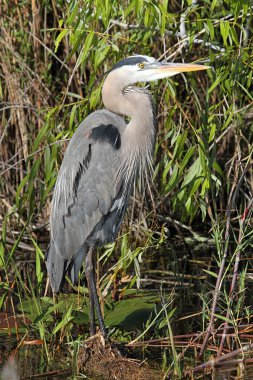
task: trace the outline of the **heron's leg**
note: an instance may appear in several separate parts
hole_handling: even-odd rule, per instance
[[[91,277],[90,273],[91,273],[93,269],[92,250],[91,248],[90,248],[87,254],[86,259],[85,270],[87,281],[89,293],[90,316],[90,334],[91,336],[95,335],[96,331],[95,324],[95,315],[94,304],[94,300],[92,292],[90,277]]]
[[[93,249],[91,248],[90,247],[86,257],[85,267],[85,271],[87,279],[89,289],[90,303],[90,334],[93,335],[95,334],[95,326],[94,305],[96,310],[100,329],[102,333],[103,336],[106,337],[107,333],[102,314],[98,297],[95,279],[95,275],[93,259]]]

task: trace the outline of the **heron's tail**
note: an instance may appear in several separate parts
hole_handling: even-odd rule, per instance
[[[52,242],[45,256],[47,270],[51,286],[54,292],[57,293],[60,291],[63,285],[65,276],[66,266],[66,262],[62,256],[60,254],[54,244]]]

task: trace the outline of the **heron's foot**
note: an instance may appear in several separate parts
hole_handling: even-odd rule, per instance
[[[103,336],[99,330],[97,333],[93,334],[93,335],[88,337],[85,341],[85,343],[88,342],[90,342],[94,340],[94,341],[101,340],[101,342],[105,342],[105,340]]]
[[[94,347],[94,344],[97,348],[98,346],[102,347],[102,349],[107,351],[108,352],[116,352],[118,357],[123,357],[125,356],[127,352],[124,345],[121,344],[113,341],[112,341],[109,337],[107,333],[106,337],[100,332],[102,331],[98,331],[97,333],[93,335],[86,339],[84,343],[89,345],[87,346],[90,347]]]
[[[109,338],[108,330],[105,327],[101,328],[97,331],[95,324],[93,326],[93,324],[91,325],[90,323],[90,338],[97,337],[99,335],[101,336],[101,340],[103,337],[103,340],[107,342],[107,341],[111,340]]]

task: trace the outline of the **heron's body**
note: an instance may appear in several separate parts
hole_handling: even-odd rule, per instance
[[[124,119],[106,110],[101,110],[91,114],[80,124],[72,138],[65,155],[58,177],[52,205],[51,219],[55,222],[51,224],[51,232],[52,238],[47,260],[50,264],[51,282],[55,291],[59,291],[65,272],[71,270],[72,281],[76,282],[78,273],[84,260],[85,255],[89,246],[100,245],[114,240],[119,222],[115,225],[112,221],[113,216],[119,219],[123,211],[120,207],[115,214],[115,207],[120,189],[120,183],[115,183],[116,174],[115,157],[121,149],[120,131],[125,127]],[[93,133],[98,130],[102,131],[99,138],[93,138]],[[107,134],[109,131],[111,140],[106,138],[103,128],[107,128]],[[63,164],[70,161],[74,164],[69,168]],[[111,224],[113,228],[106,228]]]
[[[148,81],[173,75],[181,71],[201,70],[203,66],[189,65],[160,64],[153,58],[142,56],[128,58],[118,63],[108,74],[103,86],[102,93],[103,102],[106,108],[92,113],[80,124],[73,136],[66,151],[57,180],[54,192],[51,215],[51,242],[46,260],[50,281],[54,291],[58,293],[68,272],[73,282],[77,282],[79,270],[84,262],[90,291],[91,321],[91,333],[95,333],[94,320],[94,305],[96,308],[101,330],[105,336],[105,328],[99,305],[94,277],[92,254],[93,248],[115,240],[128,204],[135,180],[138,175],[146,176],[152,157],[155,138],[155,116],[151,96],[145,89],[131,86],[138,81]],[[129,117],[130,121],[126,122],[123,116]],[[172,73],[168,73],[168,65]]]
[[[66,272],[70,273],[73,283],[77,282],[79,272],[89,247],[99,246],[114,241],[126,209],[133,185],[141,160],[139,149],[140,145],[149,152],[148,157],[152,154],[152,146],[143,147],[144,136],[139,135],[140,140],[130,138],[131,132],[127,133],[131,126],[127,124],[122,117],[110,111],[104,109],[92,113],[79,125],[72,138],[66,151],[58,177],[54,193],[51,215],[51,244],[49,249],[47,261],[53,289],[58,292],[61,286]],[[153,141],[154,135],[153,112],[148,123]],[[124,169],[130,159],[132,163],[129,173]],[[130,156],[130,148],[134,151],[134,155]],[[72,161],[71,167],[64,164]]]

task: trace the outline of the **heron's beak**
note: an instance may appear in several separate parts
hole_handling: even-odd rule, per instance
[[[180,73],[187,72],[206,70],[210,68],[209,66],[199,65],[201,64],[187,63],[175,63],[159,62],[155,62],[155,63],[148,65],[146,65],[143,71],[144,76],[144,80],[148,81],[152,81],[161,79],[173,76]]]
[[[162,73],[170,73],[173,75],[177,73],[190,72],[195,71],[206,70],[212,67],[208,66],[205,66],[200,64],[188,63],[169,63],[161,62],[163,63],[158,63],[158,65],[156,65],[158,71]]]

